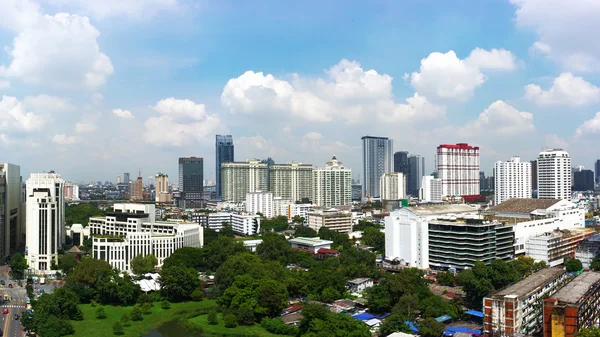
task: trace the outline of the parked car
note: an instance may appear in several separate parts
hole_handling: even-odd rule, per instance
[[[3,308],[2,313],[3,314],[8,314],[9,313],[8,308]]]
[[[10,287],[8,288],[13,288],[13,285],[11,284],[7,285]]]
[[[19,320],[20,316],[18,314],[14,314],[14,318],[15,320]]]
[[[0,285],[5,285],[5,281],[4,280],[0,280]]]

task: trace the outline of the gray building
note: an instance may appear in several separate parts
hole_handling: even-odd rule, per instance
[[[577,171],[573,173],[573,191],[594,191],[594,172],[590,170],[580,170],[582,171]]]
[[[184,157],[179,159],[179,188],[180,196],[179,203],[180,207],[187,207],[196,208],[201,207],[203,194],[203,158],[195,157]]]
[[[410,168],[408,160],[409,153],[406,151],[399,151],[394,153],[394,172],[398,172],[402,173],[406,176],[408,176]]]
[[[130,174],[126,172],[125,171],[124,176],[123,183],[125,184],[129,184],[130,182]]]
[[[216,170],[216,187],[217,199],[221,199],[222,194],[221,171],[221,163],[234,162],[234,148],[233,139],[231,135],[216,135],[216,141],[215,146],[216,154],[215,152]]]
[[[0,164],[0,257],[2,260],[13,252],[24,248],[25,224],[24,213],[23,184],[19,165],[7,164]]]
[[[383,137],[364,136],[362,138],[362,159],[363,169],[362,194],[363,198],[370,197],[380,197],[380,177],[385,173],[391,173],[393,170],[393,140]]]
[[[275,163],[273,159],[269,157],[267,159],[261,160],[262,163],[266,163],[267,165],[267,180],[269,183],[267,187],[267,191],[271,191],[270,181],[271,171],[271,166],[275,165]]]
[[[425,159],[419,155],[412,155],[408,157],[409,167],[410,167],[409,174],[407,178],[407,194],[408,194],[414,197],[419,197],[419,192],[422,186],[422,179],[425,174],[424,168],[425,164]]]

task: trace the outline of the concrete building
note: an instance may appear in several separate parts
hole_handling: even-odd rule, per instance
[[[202,206],[203,190],[203,182],[204,178],[203,173],[203,158],[195,157],[183,157],[178,159],[178,169],[179,179],[178,183],[179,187],[179,206],[186,208],[197,208]]]
[[[303,200],[310,200],[312,197],[312,189],[313,177],[312,179],[313,168],[311,164],[304,164],[295,162],[291,162],[287,164],[274,164],[269,169],[269,181],[270,191],[273,193],[274,197],[281,197],[284,199],[291,200],[294,202],[300,202]]]
[[[593,259],[600,256],[600,234],[596,234],[580,242],[575,251],[575,258],[581,261],[584,269],[590,269],[591,264]]]
[[[374,284],[372,279],[368,278],[355,278],[357,279],[350,280],[346,282],[346,285],[350,293],[361,293],[366,289],[372,287]]]
[[[594,172],[590,170],[581,170],[573,173],[573,191],[594,191],[595,184],[594,179]]]
[[[381,193],[380,191],[381,200],[396,200],[405,199],[407,194],[406,189],[406,177],[403,173],[396,172],[392,173],[387,173],[382,175],[380,179],[380,183]]]
[[[394,172],[397,172],[402,173],[407,177],[408,177],[410,169],[410,165],[408,159],[408,154],[410,154],[406,151],[400,151],[394,153]]]
[[[543,199],[565,199],[570,200],[571,196],[571,159],[568,153],[561,149],[550,149],[540,152],[537,161],[537,176],[538,198]]]
[[[545,299],[543,305],[543,337],[575,337],[582,328],[597,327],[600,323],[600,295],[600,273],[594,272],[584,272],[571,281],[549,298]]]
[[[230,162],[221,164],[221,170],[222,200],[232,202],[241,202],[245,200],[247,193],[262,191],[267,191],[268,187],[267,174],[268,171],[267,164],[256,160],[248,160],[245,162]]]
[[[526,244],[529,239],[535,237],[549,233],[557,229],[562,230],[566,230],[584,228],[585,224],[585,214],[586,210],[567,200],[549,199],[521,199],[513,198],[493,207],[486,213],[494,219],[512,226],[515,238],[514,243],[515,255],[522,255],[527,253]]]
[[[279,215],[280,211],[275,209],[273,199],[273,193],[269,192],[252,192],[246,194],[246,199],[245,204],[247,213],[254,214],[260,213],[267,218],[271,218],[275,216]]]
[[[0,261],[4,261],[5,257],[18,250],[22,250],[25,245],[25,210],[22,179],[19,166],[12,164],[6,163],[0,165]]]
[[[131,182],[130,187],[130,200],[144,200],[143,189],[143,177],[142,179],[141,174],[140,172],[136,180]]]
[[[331,230],[339,232],[348,234],[352,232],[352,228],[353,224],[352,219],[352,213],[346,212],[342,212],[335,209],[326,210],[312,211],[307,214],[307,223],[308,227],[318,232],[321,227],[325,227]]]
[[[64,196],[65,200],[76,201],[76,200],[80,200],[79,195],[79,186],[76,184],[69,182],[65,182],[64,189]]]
[[[425,174],[425,158],[418,155],[412,155],[408,157],[409,167],[410,172],[409,173],[407,181],[407,193],[413,197],[418,198],[422,185],[422,179]]]
[[[217,199],[220,199],[222,194],[222,185],[221,181],[222,177],[221,172],[221,164],[228,162],[234,162],[234,148],[233,139],[231,135],[216,135],[215,147],[216,177],[216,187]]]
[[[169,185],[168,174],[158,173],[155,177],[155,202],[162,203],[170,203],[172,200],[172,195],[169,189]]]
[[[218,212],[216,213],[209,213],[208,218],[208,227],[214,230],[218,231],[222,229],[223,223],[229,223],[236,234],[241,235],[255,235],[260,233],[260,216],[251,214],[243,214],[223,212]]]
[[[308,219],[308,213],[312,211],[315,205],[309,204],[298,204],[290,203],[284,204],[282,202],[281,215],[287,216],[289,220],[290,220],[297,216],[304,218],[305,220]]]
[[[459,143],[455,145],[451,144],[444,144],[437,147],[437,168],[438,176],[442,181],[442,195],[446,197],[449,196],[461,196],[480,195],[479,179],[480,165],[479,147],[474,147],[464,143]]]
[[[429,264],[428,223],[422,219],[414,212],[409,208],[402,208],[391,212],[385,219],[385,258],[391,261],[395,260],[405,266],[414,267],[424,269],[429,268]]]
[[[155,221],[155,206],[151,204],[114,204],[114,212],[110,212],[104,217],[96,217],[90,218],[89,227],[93,243],[93,258],[105,260],[115,268],[124,271],[130,271],[130,261],[138,255],[144,255],[152,254],[158,258],[158,267],[162,266],[164,260],[176,250],[183,247],[203,247],[203,228],[198,223],[176,222],[163,222]]]
[[[568,276],[562,268],[544,268],[511,285],[499,290],[484,298],[484,327],[483,332],[485,336],[530,336],[539,334],[542,330],[543,322],[543,312],[542,307],[544,298],[551,295],[567,282]]]
[[[363,165],[362,178],[363,198],[376,198],[380,197],[380,186],[379,186],[381,174],[393,172],[393,140],[383,137],[365,136],[361,138],[362,142],[362,161]]]
[[[442,183],[441,179],[430,176],[425,176],[422,178],[421,191],[419,199],[424,202],[431,203],[442,202]]]
[[[537,182],[538,184],[538,175],[537,164],[537,160],[532,160],[534,161],[530,161],[531,165],[531,169],[532,185],[532,191],[537,191],[538,187]]]
[[[290,244],[292,249],[297,249],[307,251],[312,254],[316,254],[320,249],[330,249],[333,241],[327,240],[323,240],[319,238],[309,237],[299,237],[288,240]]]
[[[495,187],[494,188],[494,203],[499,204],[511,198],[530,198],[532,194],[532,189],[531,164],[528,162],[521,162],[519,157],[512,157],[511,159],[505,162],[497,161],[494,166]]]
[[[596,183],[600,183],[600,159],[599,159],[595,161],[594,167],[595,177],[595,181]]]
[[[64,191],[64,181],[59,174],[52,171],[48,173],[32,173],[26,184],[26,244],[25,253],[29,268],[37,272],[44,273],[50,270],[52,263],[58,264],[58,257],[62,252],[61,247],[65,239],[65,214]]]
[[[84,240],[91,238],[90,237],[90,227],[84,227],[80,224],[74,224],[71,226],[65,226],[65,233],[67,240],[67,244],[71,244],[73,246],[80,246],[84,245]]]
[[[525,246],[526,250],[526,255],[533,258],[537,261],[544,261],[550,266],[555,266],[563,264],[566,260],[574,255],[577,247],[580,242],[594,235],[595,231],[590,228],[578,228],[580,229],[560,230],[556,230],[534,237],[528,239]]]
[[[312,186],[313,187],[312,200],[314,205],[322,207],[345,206],[352,204],[352,170],[344,167],[342,162],[338,161],[335,155],[327,162],[325,167],[321,168],[315,168],[312,174],[313,181]]]

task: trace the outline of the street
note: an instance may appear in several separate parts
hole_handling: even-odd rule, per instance
[[[0,285],[0,291],[3,295],[8,294],[9,298],[9,302],[3,303],[1,309],[8,308],[8,314],[1,314],[2,320],[0,326],[3,332],[2,336],[13,337],[23,337],[23,331],[20,320],[14,320],[14,315],[17,314],[21,316],[26,304],[26,291],[24,287],[19,287],[15,281],[11,280],[10,281],[9,268],[5,265],[0,267],[0,280],[4,281],[6,285]],[[13,288],[9,288],[9,284],[13,284]]]

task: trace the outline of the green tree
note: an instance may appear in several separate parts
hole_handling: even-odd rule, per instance
[[[328,303],[330,303],[340,298],[341,296],[339,292],[334,288],[330,286],[324,289],[320,296],[321,301]]]
[[[209,324],[212,325],[218,325],[218,321],[217,312],[216,310],[212,310],[210,311],[209,311],[207,319]]]
[[[258,281],[258,285],[256,289],[258,304],[264,311],[267,316],[272,317],[278,316],[280,313],[287,305],[288,293],[285,287],[282,283],[272,279],[262,279],[262,281]]]
[[[375,251],[383,253],[385,249],[385,235],[380,229],[373,227],[367,227],[364,231],[361,240],[362,243],[368,246],[374,247]]]
[[[105,319],[107,316],[105,311],[103,307],[102,306],[98,306],[96,310],[96,318],[101,319]]]
[[[22,279],[24,274],[24,270],[28,268],[28,264],[25,258],[19,253],[14,253],[8,263],[9,266],[14,279]]]
[[[163,310],[167,310],[171,308],[171,303],[169,301],[165,300],[161,302],[161,307]]]
[[[439,284],[445,286],[449,286],[451,287],[455,285],[455,277],[453,273],[449,272],[441,272],[437,274],[437,280]]]
[[[594,270],[595,271],[600,271],[600,257],[597,257],[593,259],[590,265],[590,269]]]
[[[73,270],[79,262],[74,254],[67,253],[66,254],[60,255],[58,261],[58,268],[66,275],[67,275],[73,271]]]
[[[190,298],[194,301],[198,302],[203,300],[204,294],[202,290],[200,289],[196,289],[190,294]]]
[[[600,328],[592,326],[592,327],[581,328],[577,334],[577,337],[600,337]]]
[[[414,321],[421,309],[421,305],[418,296],[415,294],[408,293],[400,297],[398,301],[392,309],[392,313],[405,318],[405,320]],[[425,302],[426,299],[422,301]],[[431,297],[426,298],[432,298]]]
[[[153,272],[155,268],[158,263],[158,259],[152,254],[148,254],[144,256],[142,254],[138,254],[132,259],[130,263],[132,272],[136,275],[142,275]]]
[[[237,327],[237,320],[235,315],[231,314],[228,314],[224,316],[223,321],[224,319],[224,324],[226,328],[233,328]]]
[[[580,260],[574,258],[570,258],[572,259],[567,260],[565,264],[565,268],[567,272],[577,272],[582,270],[583,268],[583,266]]]
[[[534,269],[533,268],[535,261],[533,258],[521,255],[516,259],[512,261],[511,262],[519,273],[521,278],[526,276],[530,274]]]
[[[229,237],[220,236],[215,240],[202,248],[203,255],[203,259],[197,260],[200,262],[199,269],[202,270],[207,270],[216,271],[226,260],[232,256],[248,252],[247,248],[241,242]]]
[[[152,310],[152,304],[147,302],[141,305],[141,309],[143,314],[147,315],[151,314]]]
[[[410,334],[411,332],[410,327],[404,323],[408,320],[406,318],[397,314],[392,314],[386,318],[380,326],[379,331],[380,335],[386,336],[395,332],[401,332]]]
[[[112,327],[114,336],[115,335],[123,335],[124,333],[124,329],[122,324],[118,321],[116,321],[113,325]]]
[[[193,291],[199,288],[201,284],[198,273],[195,269],[186,267],[179,265],[163,268],[160,272],[160,276],[161,294],[167,299],[171,301],[180,301],[188,299]]]
[[[371,333],[367,325],[347,315],[339,314],[335,314],[318,304],[309,304],[303,308],[303,318],[299,326],[299,336],[321,336],[344,337],[350,336],[355,337],[370,337]]]
[[[33,286],[31,284],[27,284],[26,286],[26,290],[27,296],[31,299],[33,299],[34,295],[34,293]]]
[[[428,337],[437,337],[441,336],[445,328],[445,325],[436,321],[435,318],[425,318],[419,322],[419,332],[421,336]]]
[[[134,306],[131,312],[131,320],[134,321],[140,321],[143,319],[142,312],[141,308],[137,305],[135,306]]]
[[[278,261],[286,265],[289,261],[291,253],[291,248],[285,237],[279,234],[271,232],[265,232],[262,237],[263,241],[257,246],[256,250],[256,254],[263,259],[268,260],[274,261]]]
[[[205,258],[203,249],[194,247],[183,247],[176,250],[168,257],[164,260],[163,264],[163,268],[168,267],[175,265],[182,265],[186,267],[191,268],[199,269],[203,266],[203,262]],[[207,244],[209,243],[205,243],[205,248]]]
[[[82,224],[85,228],[88,224],[90,217],[100,217],[105,215],[105,212],[103,211],[95,205],[90,203],[79,203],[81,204],[69,205],[65,207],[65,221],[66,225],[70,226],[76,223]]]
[[[235,237],[235,234],[230,223],[228,222],[224,222],[222,223],[222,227],[219,231],[219,236],[223,236],[233,238]]]
[[[295,229],[295,237],[318,237],[319,235],[315,230],[307,226],[301,225],[303,226],[296,226]]]
[[[298,215],[296,215],[292,218],[292,222],[296,225],[303,225],[305,222],[305,218]]]
[[[127,313],[123,313],[123,314],[120,319],[121,324],[124,326],[128,326],[130,321],[130,317]]]

